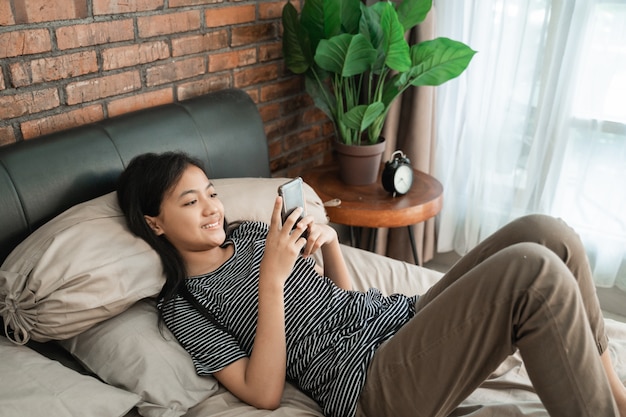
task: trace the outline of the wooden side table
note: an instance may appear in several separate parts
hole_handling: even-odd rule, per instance
[[[442,207],[443,195],[443,188],[440,182],[433,177],[418,170],[414,170],[414,179],[410,191],[404,195],[394,197],[383,189],[380,177],[383,169],[379,171],[378,180],[372,184],[360,186],[348,186],[339,179],[338,169],[337,165],[325,165],[314,168],[302,176],[305,182],[315,190],[324,203],[337,199],[339,204],[335,206],[327,206],[326,210],[331,222],[355,227],[380,228],[408,227],[410,241],[415,262],[418,263],[417,251],[411,226],[431,218],[438,214]]]

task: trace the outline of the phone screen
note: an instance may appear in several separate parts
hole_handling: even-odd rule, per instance
[[[278,194],[283,198],[283,203],[281,215],[283,223],[288,216],[298,207],[300,207],[304,210],[306,210],[305,205],[303,189],[303,182],[302,178],[298,177],[278,187]],[[304,217],[307,213],[303,212],[300,218]]]

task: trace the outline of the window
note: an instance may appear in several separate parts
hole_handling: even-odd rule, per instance
[[[580,61],[580,69],[575,88],[571,121],[569,127],[567,144],[553,209],[555,213],[564,217],[579,231],[588,249],[596,283],[601,287],[617,287],[626,291],[626,183],[626,79],[626,3],[619,1],[603,1],[594,5],[588,23]]]

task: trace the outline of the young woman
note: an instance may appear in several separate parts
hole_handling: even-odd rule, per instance
[[[438,283],[422,296],[383,295],[374,288],[364,293],[351,290],[351,282],[334,229],[306,217],[293,228],[300,211],[295,212],[281,225],[281,199],[277,196],[270,225],[246,221],[227,233],[224,208],[200,164],[182,153],[145,154],[134,159],[119,179],[118,198],[131,230],[151,244],[161,257],[167,278],[158,304],[162,320],[190,354],[199,375],[212,375],[239,399],[259,408],[278,408],[286,379],[291,381],[318,402],[327,416],[446,416],[518,347],[537,392],[551,416],[626,416],[626,391],[613,369],[607,350],[607,337],[584,250],[577,235],[561,221],[545,216],[528,216],[506,225],[460,260]],[[324,267],[321,275],[310,255],[321,249]]]

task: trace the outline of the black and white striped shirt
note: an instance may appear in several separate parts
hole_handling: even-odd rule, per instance
[[[331,280],[316,273],[313,259],[299,257],[284,287],[287,360],[286,377],[320,404],[326,417],[354,416],[358,398],[365,381],[367,369],[376,349],[415,314],[414,307],[417,296],[409,297],[402,295],[383,296],[378,290],[372,289],[366,292],[348,291],[338,288]],[[234,246],[234,255],[214,272],[185,280],[187,287],[228,331],[222,329],[211,322],[180,296],[164,304],[159,304],[165,323],[186,350],[190,353],[198,374],[207,375],[222,369],[231,363],[251,354],[256,328],[259,268],[264,251],[268,225],[257,222],[245,222],[228,239]]]

